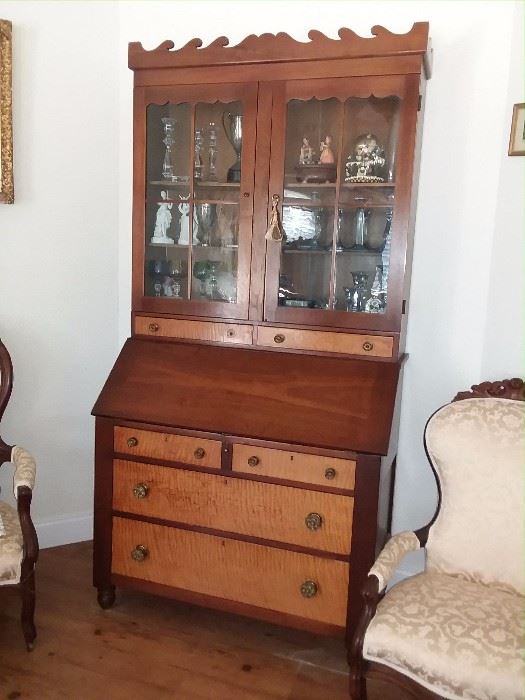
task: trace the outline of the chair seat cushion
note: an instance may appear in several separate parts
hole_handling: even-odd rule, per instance
[[[381,601],[366,633],[363,654],[366,659],[386,665],[415,680],[423,686],[447,699],[456,700],[522,700],[524,696],[525,670],[523,655],[523,617],[525,606],[525,598],[518,594],[445,574],[424,573],[405,580],[393,587]]]
[[[0,520],[3,526],[0,530],[5,534],[0,535],[0,585],[15,584],[20,581],[21,564],[23,552],[23,540],[18,515],[16,510],[5,502],[0,501]]]

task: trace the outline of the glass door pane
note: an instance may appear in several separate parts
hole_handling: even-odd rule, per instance
[[[338,97],[322,98],[325,88],[315,91],[321,96],[289,99],[285,105],[285,120],[282,219],[284,234],[279,256],[279,276],[272,283],[278,285],[277,304],[283,311],[276,310],[273,319],[322,323],[319,311],[332,314],[333,322],[324,317],[326,325],[352,325],[350,314],[383,314],[387,311],[391,240],[396,188],[396,161],[401,99],[395,95],[384,97],[359,97],[343,96],[345,87],[341,81]],[[291,311],[287,316],[285,309],[305,309],[304,320]],[[314,316],[307,316],[312,309],[319,312]],[[339,312],[337,321],[333,312]]]
[[[169,91],[152,93],[152,102],[146,106],[146,199],[145,205],[144,309],[168,313],[186,313],[204,316],[242,318],[247,317],[252,223],[257,84],[215,86],[215,93],[206,86],[194,86],[179,91],[183,99],[176,101],[178,95]]]

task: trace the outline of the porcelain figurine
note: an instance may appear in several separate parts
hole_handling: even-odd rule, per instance
[[[174,239],[168,236],[167,233],[172,221],[172,217],[171,210],[174,204],[163,201],[163,203],[159,204],[156,216],[156,221],[151,243],[158,244],[170,245],[174,244]],[[161,193],[161,200],[167,200],[167,192],[163,190]]]

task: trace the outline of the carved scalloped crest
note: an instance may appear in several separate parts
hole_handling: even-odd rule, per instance
[[[406,34],[396,34],[381,26],[377,25],[371,29],[372,37],[361,37],[349,28],[339,28],[337,39],[331,38],[317,30],[311,30],[308,34],[309,41],[300,41],[283,32],[275,34],[267,33],[260,35],[250,34],[237,45],[229,46],[229,39],[223,35],[204,47],[201,39],[193,38],[177,50],[173,41],[166,40],[153,50],[145,50],[140,42],[129,43],[129,68],[138,68],[180,67],[202,65],[243,63],[268,63],[314,59],[352,58],[375,56],[425,54],[428,48],[428,22],[417,22]]]
[[[513,399],[516,400],[525,400],[525,385],[523,380],[519,378],[513,378],[504,380],[491,382],[487,381],[471,387],[471,391],[460,392],[455,396],[454,401],[472,398],[485,398],[489,397]]]

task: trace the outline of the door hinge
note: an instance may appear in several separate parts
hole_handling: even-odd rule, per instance
[[[402,314],[403,316],[406,312],[406,302],[405,298],[402,302]]]
[[[418,111],[420,111],[422,106],[422,95],[420,94],[418,98]]]

